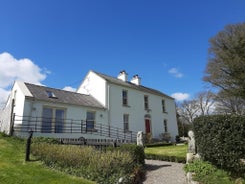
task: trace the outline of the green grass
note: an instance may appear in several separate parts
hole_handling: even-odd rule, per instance
[[[167,145],[169,146],[161,146],[151,147],[145,148],[145,154],[147,159],[151,159],[168,161],[175,162],[180,162],[185,163],[187,150],[187,145],[181,145],[177,146],[171,145]]]
[[[203,184],[245,184],[245,180],[241,178],[231,178],[233,177],[229,176],[229,173],[223,170],[219,169],[208,162],[202,161],[198,161],[198,160],[188,164],[184,167],[184,170],[187,172],[191,172],[195,173],[194,178],[194,180],[199,182]]]
[[[25,141],[11,137],[7,137],[0,134],[0,183],[3,184],[58,184],[62,183],[67,184],[65,183],[74,184],[92,184],[93,182],[86,180],[82,178],[72,176],[50,169],[44,166],[41,162],[37,161],[26,162],[24,161],[25,157]],[[33,159],[35,158],[30,158]]]
[[[187,145],[181,145],[177,146],[172,145],[168,146],[164,146],[156,147],[145,148],[145,153],[148,154],[154,154],[168,156],[169,156],[186,157],[187,149]]]

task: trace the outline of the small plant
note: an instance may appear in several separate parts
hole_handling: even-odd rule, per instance
[[[134,162],[138,164],[143,165],[145,164],[145,155],[144,148],[142,146],[138,146],[134,144],[125,144],[119,147],[119,149],[120,151],[125,152],[129,152],[131,155],[133,159],[134,157]]]
[[[171,141],[171,137],[170,133],[166,132],[161,134],[160,133],[160,137],[161,137],[163,141],[170,142]]]
[[[32,139],[32,143],[44,143],[55,144],[59,144],[60,143],[57,139],[53,138],[45,137],[33,137]]]
[[[194,180],[195,180],[203,184],[221,184],[219,183],[226,184],[238,184],[237,182],[237,181],[241,182],[239,184],[243,184],[245,183],[244,179],[240,178],[236,180],[229,175],[226,171],[219,169],[211,164],[210,162],[206,162],[198,160],[197,160],[192,163],[185,165],[184,169],[186,172],[190,172],[194,173]]]
[[[145,136],[145,143],[151,143],[152,141],[152,134],[151,133],[147,133]]]
[[[179,135],[176,135],[175,139],[176,143],[179,143],[181,140]]]
[[[195,161],[191,164],[186,164],[184,168],[186,172],[191,172],[195,173],[195,175],[199,178],[200,176],[200,178],[212,173],[216,171],[217,169],[208,162],[199,161]]]

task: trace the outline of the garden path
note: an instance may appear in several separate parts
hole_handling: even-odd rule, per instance
[[[146,178],[143,184],[186,184],[186,180],[185,173],[183,170],[183,168],[184,164],[171,162],[162,161],[154,160],[145,160],[147,173],[146,174]]]

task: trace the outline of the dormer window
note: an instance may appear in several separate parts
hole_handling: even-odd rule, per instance
[[[49,98],[57,98],[53,92],[51,91],[46,91],[47,94]]]

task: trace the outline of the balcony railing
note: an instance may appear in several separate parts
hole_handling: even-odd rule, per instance
[[[105,138],[119,140],[123,140],[132,142],[136,142],[136,139],[137,133],[133,131],[124,131],[124,129],[113,126],[100,123],[94,123],[92,127],[90,122],[85,121],[87,120],[62,119],[52,119],[40,117],[23,116],[19,116],[15,115],[14,118],[14,132],[21,132],[26,133],[30,131],[33,131],[34,133],[63,134],[78,134],[82,137],[86,134],[96,135]]]

